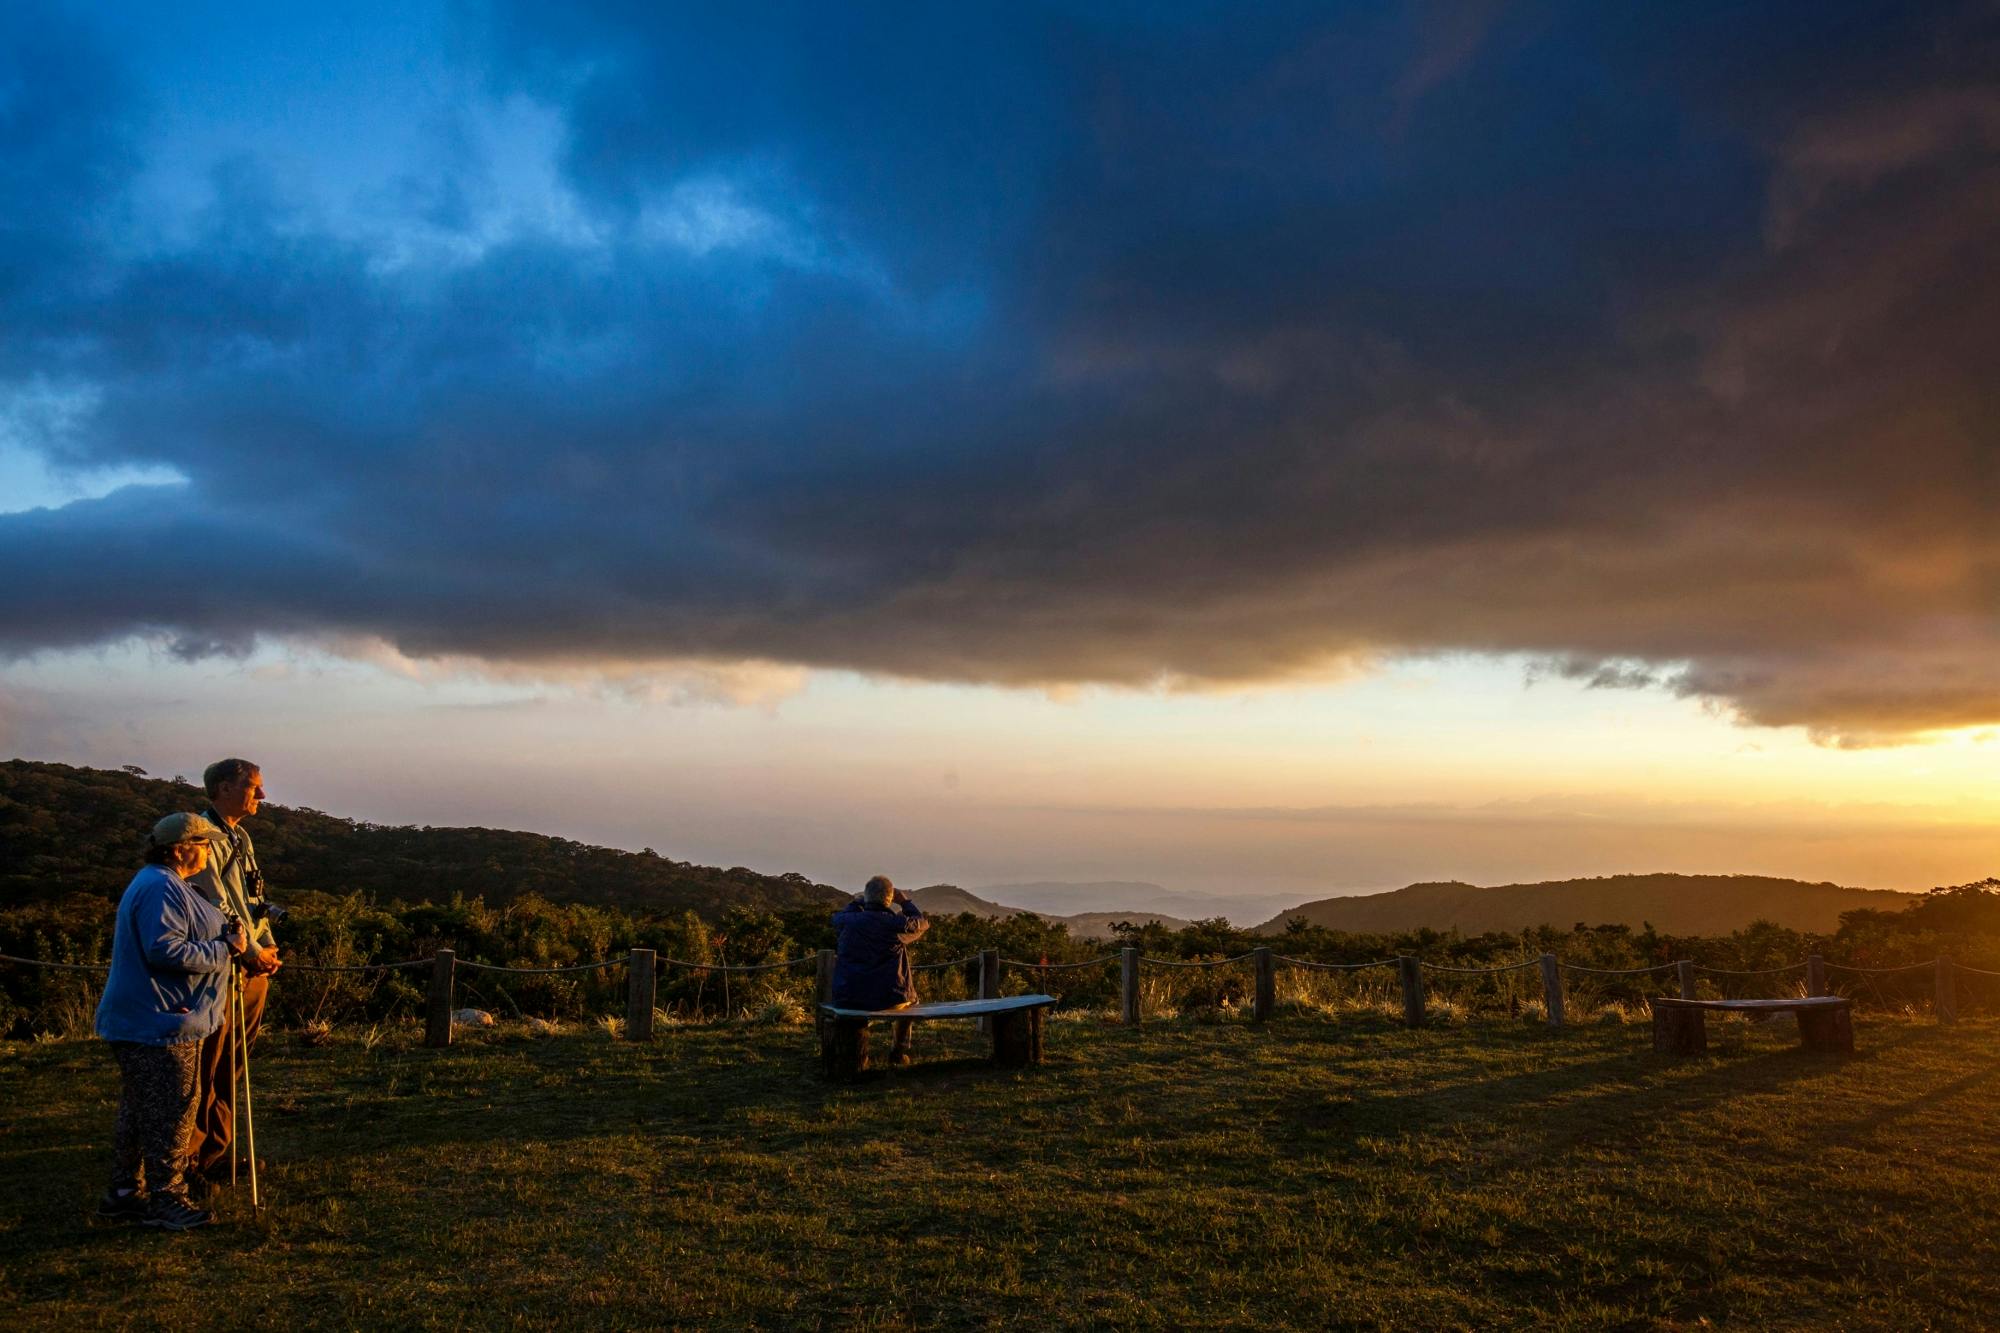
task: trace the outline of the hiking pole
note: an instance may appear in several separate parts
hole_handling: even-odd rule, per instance
[[[238,1039],[242,1044],[242,1090],[245,1139],[244,1146],[248,1161],[248,1171],[253,1211],[261,1212],[256,1151],[255,1145],[248,1034],[244,1026],[245,1002],[242,987],[236,987],[236,1016]]]
[[[240,1138],[238,1133],[239,1073],[238,1043],[240,1039],[238,1024],[239,996],[238,969],[233,959],[228,967],[225,1019],[228,1029],[224,1044],[224,1057],[228,1064],[230,1081],[230,1184],[233,1189],[237,1185]]]

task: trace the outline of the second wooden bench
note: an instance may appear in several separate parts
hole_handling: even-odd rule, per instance
[[[1672,1054],[1697,1054],[1707,1051],[1705,1017],[1709,1012],[1735,1013],[1753,1017],[1766,1017],[1783,1013],[1796,1013],[1803,1048],[1810,1051],[1852,1053],[1854,1047],[1850,999],[1833,996],[1788,999],[1702,1000],[1656,997],[1650,999],[1655,1051]]]

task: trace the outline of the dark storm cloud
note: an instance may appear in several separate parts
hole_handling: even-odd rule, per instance
[[[1118,20],[1093,7],[698,14],[607,4],[479,11],[465,28],[484,89],[556,109],[570,224],[479,234],[492,176],[443,131],[438,173],[382,191],[435,260],[386,263],[381,241],[327,225],[271,189],[253,161],[226,169],[187,241],[149,245],[131,193],[149,72],[124,74],[80,24],[9,11],[36,43],[0,81],[0,384],[73,390],[89,410],[46,442],[71,464],[166,463],[191,483],[0,518],[0,649],[17,653],[157,633],[198,654],[263,636],[380,636],[407,653],[525,662],[752,657],[934,678],[1018,683],[1246,680],[1400,652],[1524,652],[1599,687],[1661,685],[1850,743],[2000,718],[2000,471],[1992,350],[2000,338],[2000,40],[1990,8],[1922,5],[1714,6],[1143,7]]]

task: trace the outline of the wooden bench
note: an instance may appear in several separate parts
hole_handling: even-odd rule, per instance
[[[1824,996],[1792,999],[1693,1000],[1665,997],[1650,997],[1655,1051],[1670,1054],[1698,1054],[1707,1051],[1705,1016],[1710,1012],[1737,1013],[1760,1018],[1783,1013],[1796,1013],[1803,1049],[1818,1052],[1852,1053],[1854,1048],[1850,1000],[1844,997]]]
[[[1043,1022],[1045,1010],[1055,1003],[1055,997],[1042,994],[912,1005],[897,1009],[874,1011],[841,1008],[828,1004],[820,1005],[822,1057],[827,1076],[838,1080],[854,1078],[867,1063],[869,1023],[962,1018],[989,1018],[993,1041],[993,1061],[996,1066],[1014,1068],[1041,1064],[1043,1052]]]

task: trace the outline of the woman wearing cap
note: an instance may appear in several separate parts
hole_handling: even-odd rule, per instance
[[[227,968],[245,945],[244,932],[184,882],[207,866],[211,843],[225,835],[199,814],[173,814],[156,823],[146,842],[145,865],[126,888],[118,907],[110,973],[96,1014],[95,1031],[109,1041],[123,1078],[114,1136],[114,1180],[99,1206],[99,1216],[180,1231],[209,1223],[213,1215],[188,1203],[182,1176],[194,1119],[199,1045],[223,1020]]]

